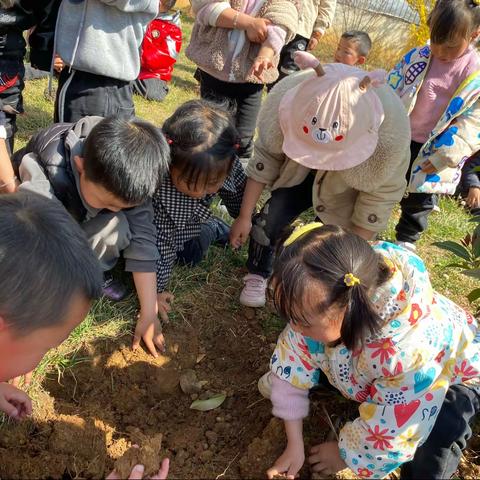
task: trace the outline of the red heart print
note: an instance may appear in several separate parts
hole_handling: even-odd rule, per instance
[[[420,400],[415,400],[405,405],[394,405],[394,413],[396,420],[397,425],[400,429],[414,414],[421,404]]]

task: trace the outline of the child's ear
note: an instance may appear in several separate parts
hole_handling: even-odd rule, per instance
[[[366,61],[366,57],[364,56],[359,56],[358,61],[357,59],[357,64],[360,65],[364,65]]]
[[[75,165],[79,173],[82,174],[84,173],[84,157],[83,157],[76,155],[74,158]]]

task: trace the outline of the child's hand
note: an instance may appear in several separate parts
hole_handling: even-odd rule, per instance
[[[32,403],[27,394],[13,386],[6,383],[0,383],[0,410],[10,417],[19,420],[24,418],[32,413]]]
[[[315,50],[319,43],[319,39],[317,37],[313,36],[312,36],[309,41],[308,45],[307,46],[307,51]]]
[[[54,70],[55,72],[60,73],[64,67],[65,65],[61,57],[57,54],[55,54],[54,61]]]
[[[251,17],[251,20],[248,25],[246,29],[246,34],[249,40],[254,43],[262,43],[266,40],[268,32],[267,27],[272,23],[268,20],[263,18],[259,18]]]
[[[136,350],[139,346],[142,339],[150,353],[155,357],[158,357],[157,348],[162,352],[165,350],[165,342],[160,322],[157,315],[146,315],[141,311],[137,321],[132,348]]]
[[[267,472],[267,476],[270,480],[278,476],[284,476],[288,479],[294,479],[304,464],[305,459],[304,446],[303,442],[299,442],[295,443],[288,443],[287,447],[281,456],[277,459],[275,463]]]
[[[230,244],[232,248],[237,249],[242,247],[242,246],[247,240],[252,227],[251,217],[246,218],[238,217],[233,223],[231,227],[229,236]]]
[[[339,447],[337,442],[325,442],[311,448],[310,453],[311,454],[307,461],[312,465],[312,470],[315,472],[320,472],[324,475],[332,475],[348,467],[340,455]]]
[[[152,480],[163,480],[167,479],[169,468],[169,459],[167,458],[162,460],[160,471],[155,475],[149,478]],[[133,467],[128,480],[139,480],[143,479],[144,469],[144,465],[137,465]],[[108,480],[120,480],[120,476],[114,471],[105,478]]]
[[[263,82],[264,81],[263,74],[264,71],[274,67],[273,63],[272,58],[263,56],[257,56],[254,61],[249,73],[249,75],[253,75]]]
[[[427,160],[420,165],[420,167],[423,173],[430,174],[436,173],[437,169],[436,168],[431,162]]]
[[[18,388],[19,388],[22,381],[23,379],[23,383],[24,387],[28,387],[30,385],[32,378],[34,370],[31,371],[21,376],[16,377],[11,381],[12,385]]]
[[[468,195],[465,201],[467,206],[470,208],[479,208],[480,206],[480,188],[470,188],[468,192]]]

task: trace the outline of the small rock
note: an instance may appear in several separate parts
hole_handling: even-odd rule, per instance
[[[216,417],[216,421],[217,423],[221,423],[224,422],[224,418],[220,416],[218,417]]]
[[[209,446],[208,443],[203,443],[202,446],[204,450],[208,450]]]
[[[213,445],[217,443],[218,439],[218,435],[216,432],[212,431],[208,431],[204,434],[207,439],[210,445]]]
[[[255,318],[256,314],[255,309],[250,307],[246,307],[244,311],[245,318],[249,320],[253,320]]]
[[[204,463],[211,461],[214,455],[213,451],[207,450],[200,454],[200,457],[201,461],[206,462]]]
[[[192,401],[194,401],[198,399],[199,395],[196,393],[194,393],[190,395]]]

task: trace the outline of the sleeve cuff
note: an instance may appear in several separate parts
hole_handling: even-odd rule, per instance
[[[272,410],[273,415],[284,420],[295,420],[302,419],[308,416],[309,406],[308,390],[304,390],[293,386],[273,373],[271,373],[272,379],[272,386],[271,399],[273,407]]]
[[[125,271],[130,272],[156,272],[156,260],[147,260],[125,259]]]
[[[209,14],[208,21],[209,25],[213,27],[216,27],[216,25],[218,18],[226,9],[231,8],[230,4],[227,2],[223,2],[215,5],[212,9]]]

